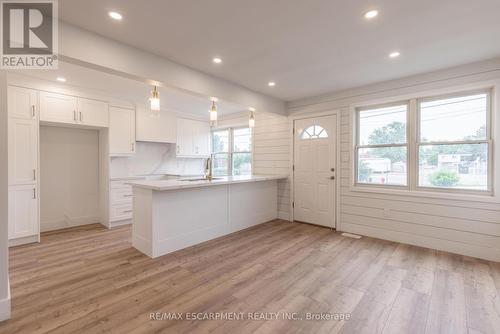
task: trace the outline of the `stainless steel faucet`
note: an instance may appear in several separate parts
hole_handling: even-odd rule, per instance
[[[204,177],[208,180],[212,180],[213,178],[212,160],[211,156],[206,159],[205,164]]]

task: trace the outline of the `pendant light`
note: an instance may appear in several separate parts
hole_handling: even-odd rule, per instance
[[[150,104],[150,108],[152,112],[152,116],[160,117],[160,102],[159,93],[157,89],[157,86],[154,86],[153,90],[151,93]]]
[[[212,104],[210,109],[209,111],[209,115],[210,125],[212,126],[216,126],[217,124],[217,108],[215,102],[215,100],[212,100]]]
[[[249,108],[250,112],[249,121],[249,128],[254,128],[255,126],[255,116],[254,114],[255,108]]]

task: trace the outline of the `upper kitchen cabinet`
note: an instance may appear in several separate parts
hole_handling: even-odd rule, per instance
[[[190,119],[178,118],[177,121],[177,146],[176,153],[177,157],[198,158],[208,157],[210,154],[210,128],[208,122],[204,122]]]
[[[135,154],[135,130],[136,126],[135,122],[136,118],[135,114],[135,110],[126,108],[116,107],[109,107],[110,121],[109,135],[110,147],[110,156],[120,156]]]
[[[40,94],[40,120],[43,121],[60,123],[75,124],[77,123],[77,98],[72,96],[42,91]]]
[[[81,98],[77,98],[78,121],[79,123],[85,125],[101,127],[109,127],[109,119],[108,104],[105,102],[89,99]]]
[[[29,120],[36,119],[37,107],[37,92],[36,90],[13,86],[8,86],[8,110],[9,118],[13,118]]]
[[[109,117],[108,104],[104,102],[100,101],[76,97],[68,95],[48,92],[40,92],[40,120],[46,122],[71,124],[87,126],[104,127],[109,127]]]
[[[162,110],[159,117],[151,117],[151,112],[147,109],[141,108],[137,108],[136,117],[136,131],[137,141],[168,143],[175,143],[177,139],[177,126],[175,113]]]

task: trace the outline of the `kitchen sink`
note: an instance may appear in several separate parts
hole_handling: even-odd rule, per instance
[[[190,178],[188,179],[180,179],[180,181],[186,181],[190,182],[195,181],[207,181],[210,179],[204,178]],[[212,180],[215,180],[222,179],[221,177],[213,177]]]

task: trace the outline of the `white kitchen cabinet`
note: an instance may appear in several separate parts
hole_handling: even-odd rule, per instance
[[[85,125],[101,127],[109,127],[109,118],[108,103],[96,100],[81,98],[77,98],[77,104],[78,118],[77,122],[80,124]]]
[[[199,158],[210,156],[210,130],[208,122],[204,122],[190,119],[178,118],[177,121],[177,141],[176,154],[178,157]]]
[[[14,239],[30,237],[37,237],[39,233],[38,214],[38,209],[37,190],[35,185],[22,185],[20,186],[9,186],[8,211],[8,231],[9,239]]]
[[[37,91],[32,89],[25,88],[14,86],[8,86],[8,114],[9,118],[15,118],[27,120],[31,120],[36,119],[37,107]]]
[[[118,107],[110,107],[109,111],[110,115],[110,127],[109,131],[110,153],[111,156],[129,155],[135,153],[135,118],[135,111],[136,110]]]
[[[40,92],[40,121],[88,126],[97,127],[109,127],[109,118],[108,103],[100,101],[76,97],[68,95],[49,92]]]
[[[40,94],[40,120],[42,121],[59,123],[76,124],[78,119],[77,104],[77,98],[73,96],[42,91]]]
[[[163,110],[160,112],[160,116],[159,118],[151,116],[151,112],[147,109],[143,108],[137,108],[136,113],[136,131],[137,141],[168,143],[175,143],[177,138],[177,130],[176,117],[175,113]]]
[[[8,125],[8,171],[9,185],[13,185],[32,184],[36,182],[37,175],[38,155],[38,122],[34,120],[28,120],[16,118],[9,118]]]

